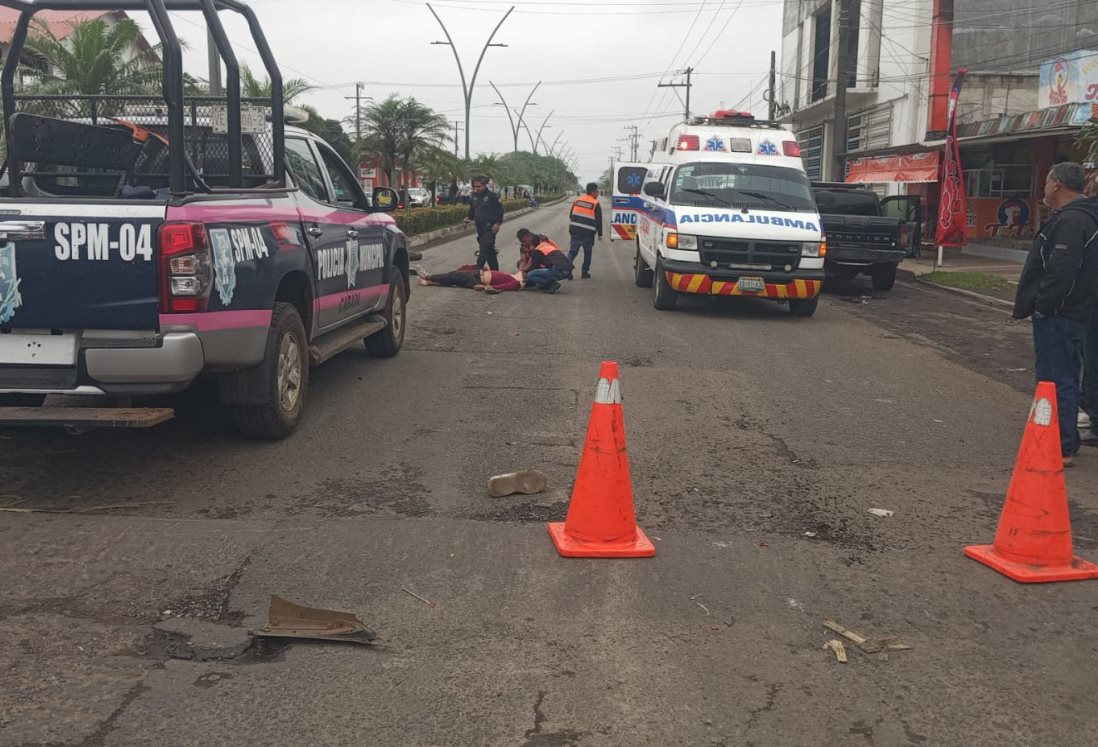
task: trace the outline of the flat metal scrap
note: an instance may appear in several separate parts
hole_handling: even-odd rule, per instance
[[[266,627],[251,633],[258,637],[268,637],[310,639],[348,642],[369,645],[374,645],[377,639],[376,634],[368,629],[358,617],[351,613],[301,606],[276,595],[272,595]]]

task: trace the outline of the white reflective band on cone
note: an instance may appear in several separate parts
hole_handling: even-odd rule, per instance
[[[1048,399],[1042,398],[1033,403],[1033,419],[1034,423],[1040,426],[1050,426],[1052,418],[1052,407],[1051,403]]]
[[[595,404],[621,404],[622,400],[619,381],[617,379],[609,380],[605,378],[600,378],[598,385],[595,400]]]

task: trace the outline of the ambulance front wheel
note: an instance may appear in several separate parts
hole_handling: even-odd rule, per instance
[[[659,310],[673,310],[676,306],[678,294],[671,286],[667,278],[667,274],[663,269],[662,263],[657,254],[656,265],[654,271],[655,276],[654,281],[655,290],[653,300],[654,307]]]
[[[652,286],[653,280],[653,272],[644,261],[640,252],[639,239],[637,242],[634,264],[635,274],[635,283],[637,287],[644,288],[648,288]]]

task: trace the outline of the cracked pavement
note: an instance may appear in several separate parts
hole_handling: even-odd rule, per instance
[[[793,319],[778,305],[751,300],[688,300],[674,314],[653,311],[649,291],[633,287],[630,246],[599,243],[591,279],[566,283],[560,294],[516,293],[488,297],[463,289],[413,288],[407,346],[387,362],[352,350],[314,371],[306,420],[297,436],[275,445],[240,442],[217,412],[183,396],[179,420],[144,433],[103,431],[75,438],[50,432],[0,431],[0,505],[30,511],[0,513],[0,745],[274,744],[549,745],[1089,745],[1098,724],[1091,702],[1098,683],[1098,598],[1092,583],[1020,586],[961,556],[962,546],[992,539],[1033,389],[1028,329],[993,308],[913,283],[879,294],[858,283],[829,292],[814,320]],[[637,517],[658,547],[653,560],[567,561],[556,556],[543,523],[564,517],[602,359],[619,360]],[[381,639],[375,647],[292,640],[237,648],[264,622],[271,593],[308,605],[355,612]],[[1098,561],[1098,450],[1067,475],[1077,553]],[[826,648],[828,618],[871,637],[896,636],[913,649],[869,656],[850,645],[845,666]],[[488,498],[487,477],[526,466],[546,471],[550,486],[540,495]],[[552,205],[503,226],[504,263],[518,258],[509,238],[521,224],[565,240],[565,207]],[[467,263],[474,244],[466,238],[426,248],[423,265],[434,272]],[[896,511],[889,519],[869,514],[870,507]]]

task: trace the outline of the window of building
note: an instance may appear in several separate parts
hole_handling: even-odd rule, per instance
[[[891,143],[892,113],[892,104],[884,104],[873,109],[857,113],[848,117],[847,142],[847,152],[870,150],[876,150],[889,147]]]
[[[827,96],[828,89],[828,81],[830,62],[831,13],[829,5],[828,10],[815,16],[814,40],[813,53],[811,102],[820,101]]]
[[[803,164],[807,175],[812,180],[818,181],[822,179],[824,125],[803,130],[797,133],[797,138],[801,147]]]

